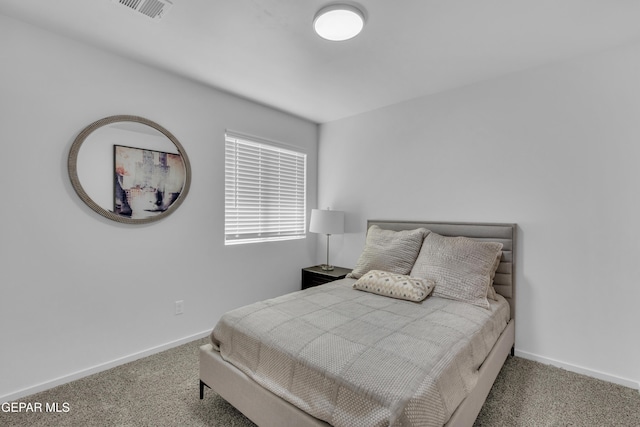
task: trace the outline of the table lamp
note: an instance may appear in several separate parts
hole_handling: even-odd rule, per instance
[[[331,234],[340,234],[344,233],[344,212],[340,211],[333,211],[329,209],[325,210],[316,209],[312,209],[310,221],[309,231],[313,233],[323,234],[327,234],[327,263],[321,266],[322,270],[329,271],[334,270],[333,266],[329,264],[329,238]]]

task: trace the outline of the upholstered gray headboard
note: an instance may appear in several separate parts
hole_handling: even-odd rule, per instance
[[[515,319],[515,277],[516,245],[516,224],[510,223],[474,223],[452,222],[432,222],[377,220],[367,220],[367,231],[371,225],[377,225],[381,228],[396,231],[413,229],[423,227],[444,236],[464,236],[478,240],[499,242],[503,244],[503,252],[501,261],[494,280],[494,287],[497,293],[505,297],[511,306],[511,317]]]

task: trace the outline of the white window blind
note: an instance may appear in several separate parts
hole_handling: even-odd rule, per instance
[[[306,234],[306,154],[250,139],[242,136],[227,133],[225,149],[225,245],[233,244],[304,238]]]

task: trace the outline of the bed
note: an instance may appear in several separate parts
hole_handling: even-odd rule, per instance
[[[427,425],[472,426],[502,366],[515,345],[515,274],[516,224],[427,222],[368,220],[367,242],[354,271],[358,275],[231,311],[223,316],[212,332],[212,343],[200,347],[200,398],[207,386],[212,389],[259,426],[395,425]],[[447,294],[439,276],[428,275],[435,270],[433,258],[446,251],[435,245],[459,245],[458,238],[465,245],[499,248],[491,273],[492,285],[485,292],[486,298],[459,301]],[[405,269],[403,276],[396,270],[399,278],[425,275],[419,283],[431,293],[422,303],[388,295],[389,289],[365,291],[362,286],[372,276],[362,272],[381,262],[379,254],[365,259],[369,250],[381,251],[380,244],[369,242],[374,230],[382,237],[397,233],[415,241],[418,230],[423,230],[417,254],[402,247],[402,258],[387,266],[382,260],[381,277],[389,277],[385,270]],[[288,348],[277,347],[287,334],[294,338]],[[464,255],[463,259],[476,259],[476,252]],[[417,356],[433,353],[433,360]],[[417,337],[427,330],[435,335]],[[316,336],[307,335],[311,329],[318,330]],[[379,369],[372,377],[366,370]],[[376,338],[377,328],[386,333]],[[435,377],[436,371],[450,376]],[[349,336],[354,331],[362,331],[358,336]],[[405,365],[398,367],[400,358]]]

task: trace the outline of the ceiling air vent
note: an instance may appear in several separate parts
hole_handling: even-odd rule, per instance
[[[170,0],[112,0],[112,2],[126,7],[132,11],[143,15],[154,20],[159,20],[164,17],[173,4]]]

